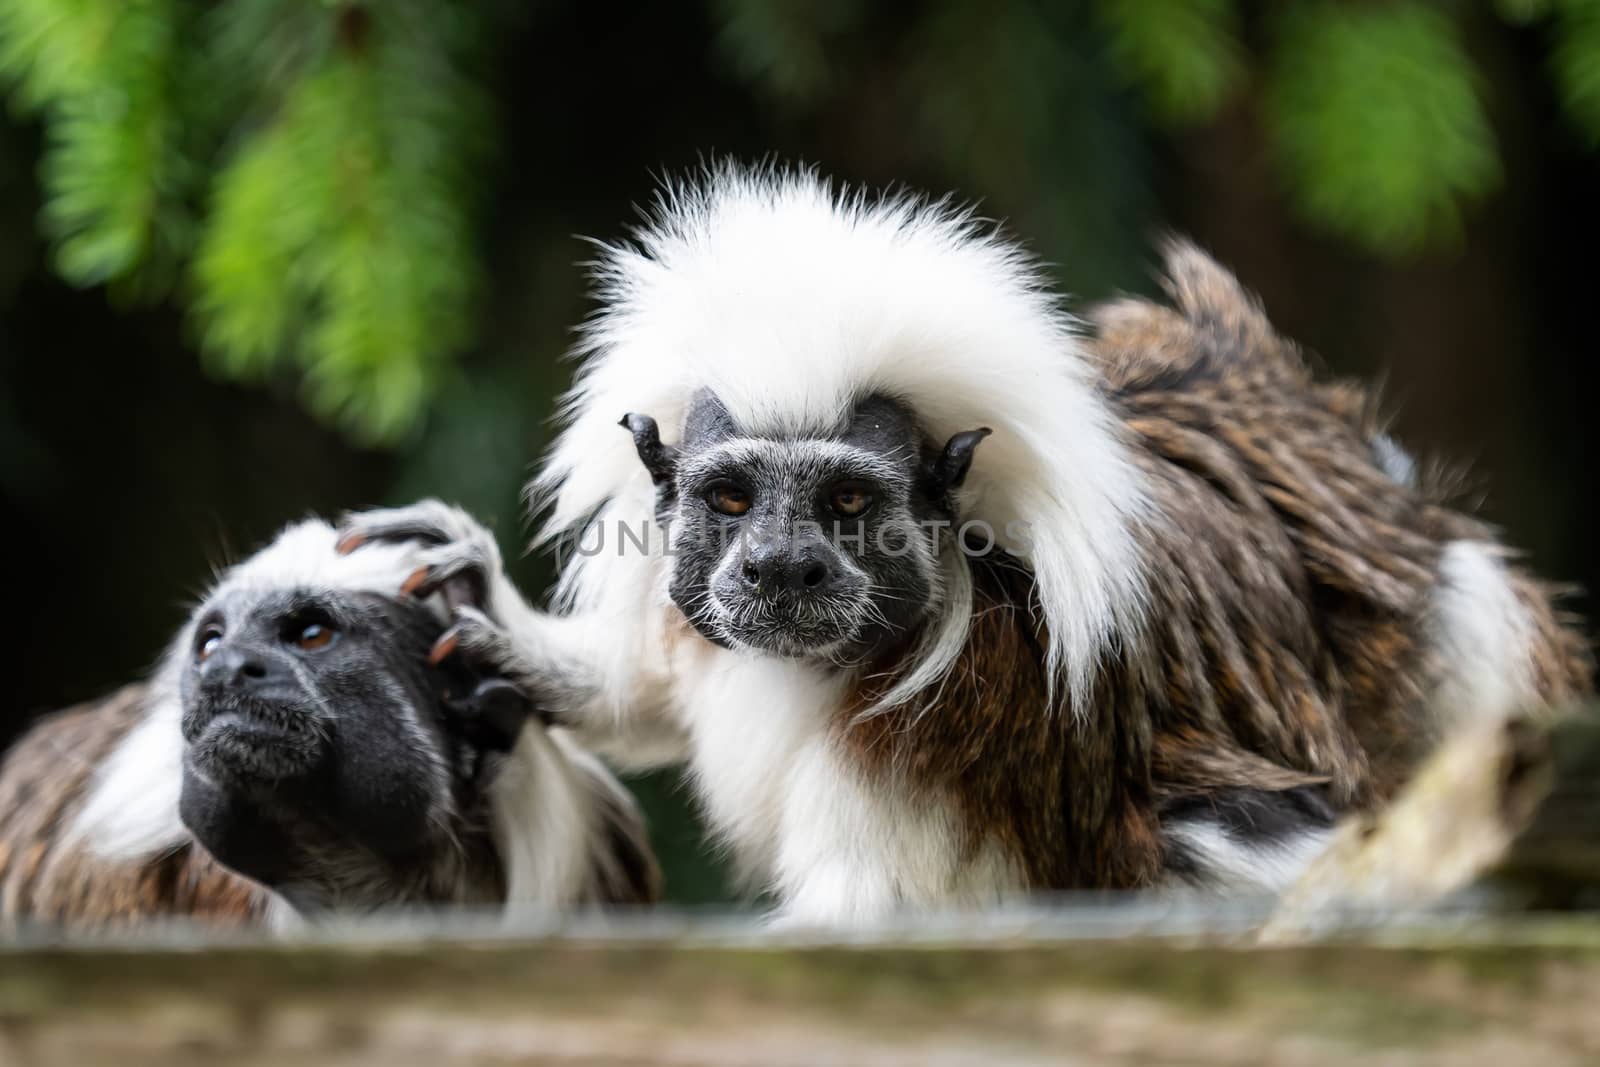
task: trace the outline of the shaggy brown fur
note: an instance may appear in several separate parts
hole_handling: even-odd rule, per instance
[[[0,922],[9,926],[22,919],[71,927],[111,927],[177,915],[220,928],[259,924],[270,896],[265,889],[219,866],[203,848],[191,842],[154,860],[117,864],[95,859],[65,839],[91,784],[94,771],[145,712],[145,687],[132,685],[99,702],[64,711],[44,720],[11,749],[0,764]]]
[[[866,717],[859,713],[894,681],[894,670],[876,673],[843,711],[840,737],[870,770],[955,798],[967,815],[971,847],[996,834],[1035,888],[1130,887],[1154,883],[1167,858],[1160,831],[1162,804],[1231,788],[1278,790],[1321,783],[1336,811],[1370,806],[1391,794],[1430,746],[1451,709],[1429,706],[1445,665],[1434,661],[1429,627],[1441,553],[1451,540],[1494,541],[1485,524],[1447,507],[1434,487],[1400,484],[1377,465],[1375,403],[1356,385],[1315,383],[1296,347],[1278,335],[1233,277],[1192,247],[1174,244],[1167,253],[1167,284],[1175,309],[1131,298],[1096,310],[1090,351],[1153,493],[1156,515],[1140,535],[1152,580],[1146,630],[1126,637],[1102,666],[1091,708],[1048,707],[1043,660],[1045,636],[1032,606],[1032,576],[1014,560],[974,561],[974,623],[967,648],[937,698],[938,714],[920,714],[916,704]],[[1513,582],[1534,629],[1533,679],[1540,700],[1555,703],[1591,690],[1592,666],[1588,644],[1554,605],[1553,589],[1513,569]]]

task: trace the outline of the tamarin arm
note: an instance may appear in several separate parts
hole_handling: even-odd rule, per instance
[[[547,718],[571,729],[581,744],[630,769],[642,769],[682,760],[688,743],[672,709],[665,616],[661,627],[615,626],[602,610],[559,615],[532,607],[507,575],[493,534],[463,510],[429,499],[404,508],[371,510],[346,516],[341,532],[340,551],[353,551],[369,541],[414,541],[428,546],[418,553],[419,568],[405,585],[417,597],[441,592],[455,613],[454,623],[434,649],[435,658],[461,655],[525,686]],[[624,644],[618,634],[646,635]]]

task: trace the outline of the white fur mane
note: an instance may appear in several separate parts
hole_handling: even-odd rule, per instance
[[[595,269],[601,309],[586,327],[575,354],[582,364],[564,407],[565,427],[529,493],[536,504],[551,506],[540,540],[553,540],[599,517],[611,535],[618,522],[636,530],[652,516],[652,486],[618,420],[630,411],[654,416],[672,441],[697,389],[710,388],[749,434],[823,436],[835,431],[854,400],[881,391],[909,403],[934,441],[983,425],[995,430],[979,449],[961,501],[962,520],[985,520],[996,531],[1025,522],[1039,603],[1050,630],[1049,664],[1080,710],[1107,644],[1137,622],[1142,601],[1139,559],[1131,527],[1146,510],[1140,482],[1074,332],[1035,261],[968,211],[903,195],[878,198],[836,189],[810,170],[747,169],[725,164],[694,183],[668,185],[633,243],[605,247]],[[621,556],[613,549],[573,559],[563,574],[558,600],[606,613],[619,667],[637,656],[651,624],[640,605],[665,602],[659,543],[652,562]],[[944,586],[940,625],[931,627],[914,668],[884,703],[902,702],[940,681],[963,646],[970,616],[970,575],[959,551],[940,561]]]

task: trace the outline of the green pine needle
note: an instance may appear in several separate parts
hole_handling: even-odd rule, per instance
[[[448,355],[467,341],[476,270],[468,208],[472,130],[479,118],[477,97],[434,51],[437,38],[399,9],[376,11],[359,49],[334,47],[293,84],[278,115],[244,145],[217,179],[211,219],[195,259],[196,310],[212,365],[231,375],[257,375],[291,360],[304,368],[307,405],[367,442],[390,442],[414,427]]]
[[[1494,188],[1501,176],[1495,143],[1479,97],[1479,79],[1448,16],[1421,2],[1361,5],[1321,2],[1293,6],[1283,14],[1267,99],[1271,138],[1295,205],[1311,221],[1381,253],[1402,254],[1459,234],[1461,206]]]
[[[1592,145],[1600,145],[1600,0],[1559,0],[1559,16],[1556,22],[1557,39],[1552,60],[1554,76],[1565,108]]]
[[[1507,21],[1516,24],[1529,24],[1549,14],[1551,0],[1495,0],[1494,6],[1499,15]]]
[[[1238,37],[1238,16],[1233,0],[1100,0],[1100,14],[1107,31],[1113,61],[1142,88],[1154,112],[1165,121],[1183,123],[1212,117],[1243,79],[1244,65]]]
[[[0,4],[0,72],[16,86],[18,103],[35,110],[63,98],[102,86],[106,54],[116,46],[119,24],[127,11],[143,5],[119,3],[115,0],[7,0]]]
[[[149,267],[147,282],[169,273],[190,228],[178,194],[184,163],[172,140],[175,123],[171,68],[179,16],[172,0],[45,0],[8,0],[0,6],[0,68],[17,83],[19,101],[46,113],[49,131],[42,171],[48,195],[44,211],[45,230],[54,238],[57,267],[64,278],[78,285],[133,281]]]
[[[476,8],[411,0],[385,0],[383,4],[234,0],[219,7],[182,0],[0,0],[0,75],[14,87],[14,99],[46,120],[44,223],[56,242],[57,269],[76,285],[108,283],[149,296],[164,291],[176,264],[190,257],[194,312],[207,362],[225,377],[257,379],[296,368],[303,372],[307,405],[367,442],[391,442],[414,427],[448,358],[468,340],[476,270],[469,206],[485,108],[462,68],[480,34]],[[208,215],[196,227],[197,183],[213,173]]]

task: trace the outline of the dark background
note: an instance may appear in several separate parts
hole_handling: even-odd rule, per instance
[[[1399,438],[1415,450],[1469,463],[1486,513],[1546,576],[1600,589],[1600,567],[1589,544],[1596,489],[1594,250],[1600,239],[1600,162],[1564,112],[1549,73],[1549,28],[1469,19],[1463,32],[1478,69],[1504,175],[1496,189],[1465,207],[1460,232],[1417,248],[1379,252],[1302,216],[1264,141],[1260,94],[1250,78],[1209,116],[1176,126],[1150,116],[1136,87],[1116,77],[1090,16],[1058,22],[1061,82],[1007,82],[996,113],[940,126],[925,110],[941,84],[965,101],[999,74],[961,81],[966,46],[958,39],[930,79],[889,18],[861,20],[835,52],[825,92],[794,95],[739,60],[724,4],[628,7],[560,4],[506,23],[477,76],[494,100],[493,153],[481,171],[477,251],[486,272],[470,343],[415,432],[384,448],[363,447],[303,411],[292,374],[244,386],[205,373],[181,294],[148,303],[60,280],[36,221],[44,198],[37,167],[48,125],[33,113],[0,118],[0,470],[16,683],[0,708],[0,744],[38,715],[140,677],[217,564],[245,554],[293,517],[439,494],[492,519],[510,557],[525,538],[516,490],[544,445],[570,327],[585,315],[579,234],[619,238],[660,175],[693,167],[709,154],[805,160],[850,183],[895,184],[977,200],[1052,261],[1079,302],[1124,290],[1152,292],[1153,240],[1168,230],[1191,234],[1236,270],[1283,330],[1306,344],[1330,373],[1381,379]],[[667,774],[643,781],[676,900],[711,900],[726,892]],[[547,561],[527,558],[516,564],[526,590],[545,587]],[[1240,29],[1251,55],[1272,45],[1257,18]]]

